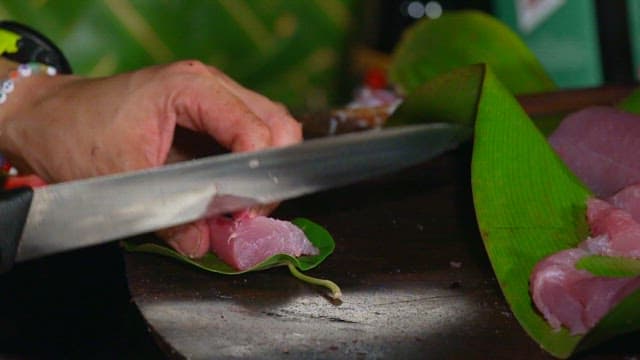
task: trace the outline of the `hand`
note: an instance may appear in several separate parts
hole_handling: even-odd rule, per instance
[[[49,183],[159,166],[166,162],[171,152],[176,125],[211,136],[217,143],[232,151],[250,151],[272,146],[282,146],[302,141],[301,126],[288,113],[284,107],[239,85],[220,71],[197,61],[183,61],[172,64],[152,67],[111,77],[92,79],[73,76],[39,76],[19,79],[7,102],[0,105],[0,151],[23,173],[36,173]],[[206,220],[158,232],[178,251],[193,257],[202,256],[209,248],[209,232]]]

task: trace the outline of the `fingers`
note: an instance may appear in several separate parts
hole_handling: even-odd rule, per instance
[[[209,250],[210,239],[209,228],[205,220],[201,220],[196,222],[158,231],[156,234],[164,240],[177,251],[182,254],[191,258],[198,258],[204,256]]]
[[[256,150],[267,147],[288,145],[300,142],[302,138],[302,127],[288,112],[285,107],[243,87],[216,69],[194,61],[188,61],[170,65],[180,72],[179,81],[174,84],[178,90],[170,102],[175,111],[177,124],[189,129],[206,133],[214,138],[221,145],[235,152]],[[172,228],[158,232],[159,236],[166,240],[176,251],[193,258],[201,257],[209,251],[210,231],[204,219],[195,223]],[[258,214],[267,214],[275,208],[277,203],[249,210]]]
[[[214,138],[221,145],[235,152],[249,151],[256,150],[271,146],[273,142],[270,128],[234,93],[229,91],[225,85],[208,71],[206,66],[196,61],[185,61],[171,65],[168,73],[180,75],[172,77],[171,86],[175,89],[175,94],[170,100],[170,105],[175,113],[177,124],[195,131],[205,132]]]
[[[273,145],[276,146],[283,146],[298,143],[302,140],[302,128],[301,124],[291,117],[284,107],[278,106],[281,110],[268,113],[265,117],[261,117],[271,129]]]
[[[261,149],[272,145],[271,131],[242,101],[228,92],[213,88],[213,95],[209,96],[203,91],[196,91],[183,97],[178,108],[182,109],[186,116],[180,116],[176,119],[178,124],[194,130],[208,133],[223,146],[235,152],[241,152]],[[209,88],[213,87],[208,84],[202,87]]]
[[[281,146],[296,143],[302,140],[302,132],[300,124],[290,116],[285,107],[270,100],[263,96],[243,87],[220,71],[196,61],[181,61],[164,68],[164,74],[175,75],[169,85],[176,91],[170,100],[175,112],[178,125],[197,131],[205,132],[214,138],[223,146],[233,151],[250,151],[272,146]]]
[[[232,93],[242,100],[248,108],[252,110],[271,130],[273,146],[283,146],[297,143],[302,140],[302,129],[301,124],[292,117],[283,105],[274,102],[262,95],[252,91],[242,86],[219,70],[213,67],[208,67],[209,71],[221,80],[222,84]]]

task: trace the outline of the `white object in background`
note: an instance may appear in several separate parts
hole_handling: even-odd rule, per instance
[[[516,4],[516,12],[519,30],[525,33],[529,33],[536,29],[540,24],[565,4],[566,0],[515,0]]]

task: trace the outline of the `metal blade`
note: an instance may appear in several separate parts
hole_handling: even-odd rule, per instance
[[[255,205],[276,202],[374,177],[420,163],[456,146],[470,135],[470,129],[450,124],[428,124],[376,130],[306,141],[301,144],[258,152],[222,155],[165,166],[160,168],[52,185],[36,189],[17,256],[17,262],[25,260],[182,224],[213,215],[242,209]]]

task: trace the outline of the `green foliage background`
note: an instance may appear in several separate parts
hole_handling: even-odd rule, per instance
[[[335,89],[339,87],[341,65],[356,0],[88,0],[78,1],[28,0],[3,0],[0,4],[0,18],[18,21],[35,28],[48,36],[64,51],[76,73],[93,76],[101,76],[134,69],[147,65],[170,62],[179,59],[194,58],[219,67],[241,83],[293,108],[318,108],[337,102]]]

